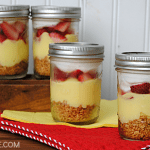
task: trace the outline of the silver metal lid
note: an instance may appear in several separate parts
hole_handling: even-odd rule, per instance
[[[14,6],[10,5],[0,5],[0,17],[3,17],[1,18],[6,17],[28,17],[29,15],[29,7],[30,9],[29,5],[12,5]]]
[[[31,15],[34,19],[34,17],[43,18],[80,18],[81,16],[81,8],[79,7],[67,7],[51,6],[31,6]]]
[[[97,44],[82,42],[74,42],[70,43],[59,43],[49,44],[49,56],[59,57],[64,58],[103,58],[104,56],[104,46],[100,46]]]
[[[116,60],[115,61],[115,67],[118,68],[126,69],[141,70],[150,70],[150,53],[148,52],[122,52],[124,53],[119,53],[115,55]]]

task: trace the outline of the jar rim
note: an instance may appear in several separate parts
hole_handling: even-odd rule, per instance
[[[1,5],[0,8],[0,17],[3,17],[1,18],[6,17],[21,17],[19,16],[24,17],[28,17],[29,16],[29,12],[30,6],[28,5]]]
[[[49,44],[49,56],[59,57],[66,58],[104,58],[104,46],[101,46],[97,44],[85,42],[73,42],[71,43],[57,43]]]
[[[115,67],[118,68],[126,69],[139,70],[150,70],[150,52],[119,52],[121,53],[117,53],[115,56]]]
[[[31,17],[36,18],[81,18],[81,7],[67,7],[53,6],[49,6],[41,5],[39,6],[31,6]]]

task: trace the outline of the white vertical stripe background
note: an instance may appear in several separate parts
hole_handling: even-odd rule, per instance
[[[4,0],[0,0],[0,5],[4,4],[13,5],[19,4],[32,5],[49,5],[66,6],[70,6],[81,7],[82,11],[82,16],[80,24],[79,36],[80,41],[86,41],[90,42],[91,41],[96,40],[98,44],[104,43],[105,48],[105,58],[104,65],[103,72],[104,80],[102,86],[102,92],[105,94],[102,94],[102,98],[109,99],[117,99],[117,81],[116,72],[114,67],[115,59],[115,52],[123,51],[128,43],[124,43],[127,41],[122,41],[126,38],[131,38],[123,36],[127,34],[125,28],[127,24],[121,24],[124,18],[119,18],[122,17],[122,9],[126,9],[124,5],[119,4],[125,3],[127,6],[132,5],[133,12],[138,10],[133,6],[137,6],[137,2],[143,6],[141,12],[144,8],[145,13],[144,18],[139,17],[141,23],[140,28],[143,22],[143,29],[139,33],[139,38],[135,36],[134,41],[141,42],[143,42],[139,44],[143,44],[143,49],[138,49],[138,51],[150,52],[150,0],[109,0],[108,2],[101,0]],[[29,69],[28,73],[33,73],[33,63],[29,64]],[[92,29],[95,34],[95,38],[88,36],[91,32],[87,33],[89,31],[90,31]],[[96,20],[94,22],[92,18],[88,17],[87,14],[93,14]],[[108,19],[108,16],[111,16],[111,20],[104,23],[106,23],[103,27],[103,22]],[[129,20],[137,22],[138,15],[136,18],[129,18]],[[30,22],[30,39],[32,39],[31,26]],[[30,42],[30,53],[32,53],[32,45]],[[134,32],[129,32],[134,38]],[[92,28],[94,25],[94,28],[97,24],[97,29],[93,29]],[[108,9],[110,4],[113,9]],[[127,13],[126,16],[130,17],[130,14]],[[98,8],[103,10],[98,12]],[[100,21],[103,21],[99,23],[97,19],[100,19]],[[107,13],[106,15],[105,9],[107,9]],[[102,27],[104,29],[97,30]],[[140,37],[144,39],[140,41]],[[95,33],[96,30],[100,32]],[[132,45],[130,46],[133,48],[135,47]],[[104,37],[104,32],[106,34]],[[129,29],[132,30],[132,27]],[[136,49],[133,50],[136,51]],[[108,69],[108,71],[105,70]]]
[[[150,0],[146,0],[145,11],[145,31],[144,35],[145,33],[144,44],[143,42],[144,46],[144,51],[146,52],[150,51]]]
[[[108,99],[116,99],[117,91],[117,74],[114,68],[115,60],[115,53],[118,52],[118,36],[119,20],[118,22],[119,18],[118,16],[119,12],[119,1],[117,0],[113,0],[112,17],[112,27],[111,42],[110,57],[110,61],[111,59],[109,67],[110,71],[109,86],[110,89],[109,90],[110,95],[109,96],[110,98]]]

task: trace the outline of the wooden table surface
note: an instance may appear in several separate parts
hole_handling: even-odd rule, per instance
[[[18,150],[16,149],[25,150],[56,150],[56,149],[45,144],[29,138],[16,134],[11,133],[7,131],[0,130],[0,150],[2,149],[3,150]]]
[[[39,112],[50,112],[50,87],[49,80],[36,80],[33,75],[27,75],[27,77],[23,79],[13,80],[0,80],[0,112],[3,112],[3,110],[16,110],[20,111]],[[11,150],[17,149],[26,150],[37,150],[35,149],[42,150],[55,150],[55,148],[53,148],[43,143],[38,142],[38,141],[16,134],[11,133],[7,131],[4,131],[0,129],[0,150],[2,149],[7,150],[11,149]],[[16,144],[16,148],[13,147],[11,148],[8,146],[12,146]],[[2,148],[3,144],[5,148]],[[17,148],[18,144],[19,142],[19,148],[18,146]]]

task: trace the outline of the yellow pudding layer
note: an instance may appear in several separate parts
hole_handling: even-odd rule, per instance
[[[54,41],[50,38],[49,33],[45,32],[40,36],[39,40],[33,40],[33,54],[34,58],[37,57],[39,58],[37,59],[41,59],[40,60],[45,58],[46,55],[47,57],[49,49],[49,45],[50,43],[54,43]],[[68,34],[65,36],[67,39],[67,40],[63,42],[76,42],[78,41],[76,36],[73,34]]]
[[[101,97],[101,80],[99,79],[94,79],[83,82],[81,82],[74,78],[70,78],[65,81],[61,82],[56,82],[51,80],[50,83],[50,89],[51,101],[59,102],[67,101],[67,104],[74,107],[79,107],[81,104],[85,109],[87,105],[92,105],[94,104],[99,106]]]
[[[119,118],[122,123],[126,123],[130,121],[132,121],[136,119],[139,119],[140,115],[141,112],[145,114],[146,115],[150,116],[150,94],[141,94],[131,93],[127,93],[123,95],[118,95],[118,112]],[[130,99],[131,98],[133,99]]]
[[[78,42],[77,36],[76,36],[73,34],[67,34],[64,36],[68,39],[65,41],[63,42]]]
[[[0,45],[0,65],[10,67],[14,66],[14,65],[19,63],[23,60],[27,62],[28,60],[29,52],[29,48],[28,44],[25,44],[23,40],[14,41],[7,39],[2,43]]]

